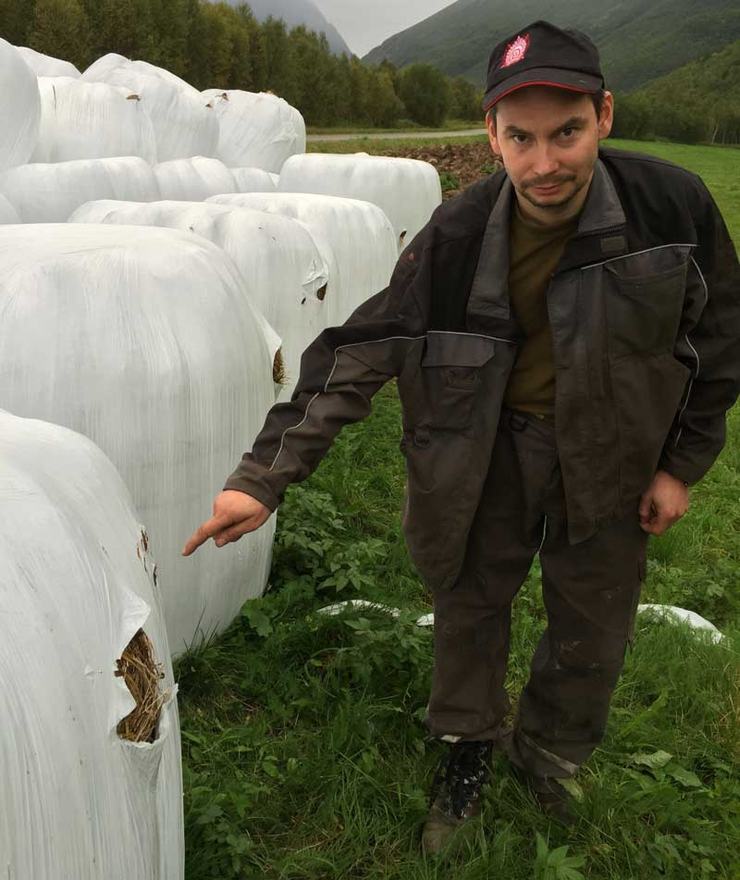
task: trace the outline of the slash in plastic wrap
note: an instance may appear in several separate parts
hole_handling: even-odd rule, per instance
[[[59,162],[69,160],[129,156],[138,156],[150,163],[156,162],[156,143],[153,125],[141,97],[128,89],[97,82],[88,82],[68,77],[38,77],[41,100],[41,120],[37,145],[31,158],[31,162]]]
[[[264,591],[270,564],[274,519],[238,542],[219,550],[211,541],[193,557],[183,558],[180,550],[196,526],[210,515],[212,500],[255,437],[274,398],[271,362],[262,327],[265,318],[257,316],[244,292],[244,280],[227,253],[197,235],[176,230],[108,225],[61,224],[30,226],[0,226],[0,406],[24,417],[42,418],[79,431],[97,443],[120,472],[147,527],[157,564],[170,648],[175,653],[228,625],[246,600]]]
[[[25,223],[65,222],[77,207],[89,201],[99,199],[117,199],[143,201],[152,201],[160,198],[159,187],[152,167],[144,160],[138,157],[74,160],[56,163],[34,163],[10,169],[0,175],[0,192],[13,206],[21,221]]]
[[[272,172],[279,172],[286,159],[295,154],[306,153],[306,129],[304,120],[300,112],[283,99],[268,93],[253,93],[240,90],[228,90],[210,89],[203,92],[204,99],[210,103],[220,122],[220,133],[216,155],[228,166],[253,166]]]
[[[213,195],[239,191],[232,172],[218,159],[200,156],[189,158],[172,160],[154,165],[154,172],[157,179],[162,200],[202,201]]]
[[[148,204],[99,201],[84,205],[70,218],[71,222],[102,223],[167,227],[192,231],[219,246],[233,258],[245,281],[244,291],[279,335],[285,375],[279,393],[279,400],[289,399],[298,377],[301,356],[305,348],[328,324],[327,314],[328,304],[324,296],[328,281],[328,268],[311,235],[303,224],[288,217],[232,206],[212,203],[156,202]]]
[[[27,162],[35,147],[38,135],[40,115],[40,98],[36,76],[16,48],[0,37],[0,82],[3,87],[0,139],[0,171]]]
[[[279,191],[288,192],[310,192],[366,200],[381,207],[390,219],[396,232],[399,251],[428,223],[432,213],[442,200],[440,179],[437,170],[429,163],[414,159],[372,156],[362,153],[348,155],[313,153],[289,158],[280,171]]]
[[[90,440],[57,425],[16,417],[0,410],[0,718],[0,874],[14,880],[94,880],[128,878],[139,880],[181,880],[184,872],[181,759],[176,691],[154,574],[155,565],[128,492],[112,464]],[[155,661],[153,674],[161,677],[151,741],[130,742],[118,736],[117,725],[134,707],[133,696],[116,672],[117,662],[140,629],[150,641]]]
[[[82,75],[82,80],[104,82],[129,89],[141,97],[154,125],[157,145],[157,161],[162,162],[173,159],[197,156],[215,157],[219,136],[219,123],[214,111],[200,93],[185,81],[166,70],[143,61],[130,61],[119,55],[105,55],[89,67]]]

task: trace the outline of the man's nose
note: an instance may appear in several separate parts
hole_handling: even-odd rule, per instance
[[[539,178],[546,177],[557,172],[559,165],[555,152],[549,144],[544,144],[537,147],[537,151],[534,158],[533,173]]]

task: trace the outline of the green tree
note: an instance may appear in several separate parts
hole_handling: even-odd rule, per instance
[[[83,70],[90,60],[90,36],[88,19],[80,0],[36,0],[32,26],[28,39],[28,45],[40,52],[58,57],[71,62]]]
[[[448,80],[438,69],[428,64],[412,64],[402,70],[399,76],[399,94],[410,118],[421,124],[436,127],[441,125],[447,116],[450,104],[450,88]]]
[[[450,80],[450,114],[453,118],[463,120],[476,120],[482,118],[483,112],[481,108],[482,94],[471,82],[464,77],[460,76]]]
[[[35,0],[0,0],[0,36],[15,45],[27,45],[29,31],[35,15]]]

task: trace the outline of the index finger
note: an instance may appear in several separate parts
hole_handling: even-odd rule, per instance
[[[228,518],[221,516],[213,516],[199,527],[187,541],[182,552],[182,556],[189,556],[199,547],[210,538],[215,536],[230,524]]]

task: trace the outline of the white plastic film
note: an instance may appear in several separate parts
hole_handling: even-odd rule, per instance
[[[306,152],[306,132],[305,123],[300,112],[283,99],[268,93],[254,93],[238,90],[228,90],[208,89],[201,94],[210,103],[220,122],[220,133],[217,156],[226,164],[233,167],[246,166],[258,167],[271,172],[279,172],[287,157]]]
[[[13,206],[23,223],[65,222],[75,209],[86,202],[97,199],[124,199],[140,201],[151,201],[160,197],[157,181],[151,166],[139,157],[76,160],[56,163],[34,163],[13,168],[0,175],[0,192]]]
[[[151,163],[156,161],[156,143],[153,125],[140,97],[130,90],[104,83],[90,82],[68,77],[39,77],[38,81],[41,98],[41,120],[37,145],[31,158],[31,162],[58,162],[76,159],[130,156],[139,156]]]
[[[325,293],[330,327],[343,323],[356,307],[388,285],[397,257],[395,233],[388,219],[381,209],[367,202],[328,196],[277,192],[273,193],[251,193],[213,196],[208,202],[245,207],[291,217],[304,223],[311,233],[329,268],[329,282]]]
[[[107,55],[99,59],[81,75],[84,81],[98,81],[126,88],[140,96],[154,126],[157,145],[157,161],[162,162],[173,159],[197,156],[215,157],[219,136],[219,123],[214,111],[200,93],[186,82],[168,71],[143,61],[130,61],[117,55]]]
[[[33,226],[0,226],[0,406],[23,416],[43,418],[74,429],[93,439],[117,466],[147,527],[157,562],[170,647],[177,654],[195,640],[227,626],[246,599],[262,593],[269,570],[274,521],[235,544],[219,550],[210,542],[190,559],[180,556],[185,540],[210,512],[213,498],[255,436],[274,397],[271,362],[260,323],[243,291],[244,281],[232,260],[219,248],[192,233],[146,227],[64,224]]]
[[[143,204],[102,201],[85,204],[69,219],[73,222],[160,226],[192,231],[222,248],[233,258],[245,281],[244,291],[279,335],[281,356],[284,364],[284,379],[279,399],[289,399],[299,374],[300,358],[305,348],[328,324],[327,307],[323,297],[328,280],[328,268],[307,228],[301,222],[282,216],[233,206],[210,203],[163,202]]]
[[[80,76],[80,72],[72,63],[52,56],[46,55],[28,47],[16,47],[25,62],[33,71],[39,77],[70,77],[77,78]]]
[[[202,201],[212,195],[239,191],[232,172],[219,159],[197,156],[191,158],[170,160],[154,166],[154,172],[158,182],[161,198],[165,200],[194,201]]]
[[[236,167],[230,169],[234,177],[238,192],[273,192],[277,190],[277,185],[278,175],[267,172],[262,169],[251,167]]]
[[[90,440],[59,426],[0,413],[0,718],[0,863],[4,877],[26,880],[89,880],[130,877],[145,880],[182,880],[184,856],[179,722],[168,645],[154,577],[154,565],[129,494],[113,465]],[[119,738],[116,726],[136,705],[122,678],[115,676],[116,662],[139,629],[143,629],[163,670],[162,693],[169,693],[160,715],[153,742],[133,743]]]
[[[0,224],[20,223],[20,220],[14,207],[4,196],[0,195]]]
[[[287,192],[311,192],[366,200],[381,207],[394,225],[399,251],[423,228],[442,199],[439,176],[432,164],[413,159],[371,156],[364,153],[352,154],[325,154],[314,153],[289,158],[280,171],[279,190]]]
[[[2,126],[0,133],[0,171],[26,162],[34,150],[38,134],[40,114],[40,100],[36,76],[16,48],[0,37],[0,81],[4,91],[1,114]]]

